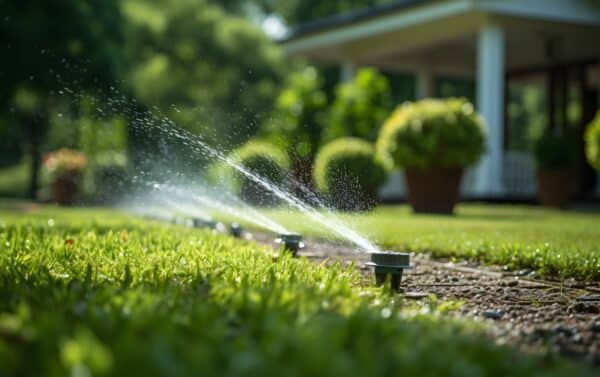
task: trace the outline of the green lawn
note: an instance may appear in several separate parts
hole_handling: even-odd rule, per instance
[[[586,211],[561,211],[533,206],[463,204],[458,207],[457,216],[414,215],[407,206],[380,206],[373,213],[351,216],[346,219],[359,233],[366,234],[384,248],[430,253],[436,257],[450,257],[465,258],[482,262],[505,265],[512,269],[529,268],[536,270],[539,274],[554,277],[571,277],[600,281],[600,208],[590,209]],[[329,236],[321,227],[307,222],[295,212],[279,210],[269,210],[266,214],[292,229],[312,236]]]
[[[430,301],[418,306],[405,304],[387,292],[369,286],[353,268],[317,266],[306,260],[284,257],[274,260],[270,253],[256,245],[205,231],[141,221],[108,210],[62,209],[3,204],[0,211],[0,376],[176,375],[241,376],[374,376],[381,375],[436,376],[583,376],[587,371],[551,357],[526,356],[506,347],[493,345],[481,332],[481,325],[459,321],[446,313],[452,305]]]

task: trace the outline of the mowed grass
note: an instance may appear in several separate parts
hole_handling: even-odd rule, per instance
[[[364,234],[384,248],[430,254],[435,257],[453,257],[506,266],[511,269],[532,269],[542,276],[554,278],[572,278],[600,281],[600,208],[593,208],[586,211],[563,211],[523,205],[501,205],[461,204],[454,216],[412,214],[408,206],[381,206],[371,213],[347,216],[346,219],[358,233]],[[308,235],[326,237],[332,236],[321,226],[315,226],[296,212],[281,210],[268,210],[266,214],[292,229]]]
[[[147,222],[106,210],[66,210],[21,206],[9,210],[5,206],[0,215],[0,376],[109,376],[113,375],[166,376],[382,376],[387,375],[428,376],[583,376],[589,371],[554,358],[525,355],[507,347],[495,345],[481,333],[482,326],[458,320],[447,314],[451,304],[429,301],[421,305],[408,305],[384,290],[366,286],[355,269],[336,265],[329,267],[315,265],[306,260],[283,257],[274,260],[271,253],[256,245],[205,231]]]

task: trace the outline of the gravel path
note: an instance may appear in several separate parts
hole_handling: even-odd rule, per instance
[[[499,267],[483,267],[465,262],[455,263],[434,260],[422,255],[411,255],[412,269],[406,270],[402,281],[403,296],[408,299],[420,300],[432,295],[444,300],[458,300],[465,303],[456,314],[484,320],[489,323],[490,334],[499,343],[511,344],[533,352],[544,350],[587,362],[600,368],[600,284],[587,284],[575,281],[556,282],[529,278],[530,271],[505,272]],[[357,253],[349,246],[313,240],[309,240],[306,248],[299,254],[317,262],[328,260],[340,260],[347,263],[356,262],[367,279],[372,279],[372,272],[363,264],[369,260],[368,254]],[[273,246],[272,235],[254,234],[255,241]]]

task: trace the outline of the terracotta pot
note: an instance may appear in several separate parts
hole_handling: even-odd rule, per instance
[[[405,170],[405,175],[408,191],[408,200],[415,213],[429,213],[452,214],[455,206],[459,199],[459,190],[463,172],[463,168],[458,168],[432,167],[424,170],[408,169]]]
[[[73,204],[79,191],[79,187],[80,175],[65,175],[63,176],[56,177],[52,184],[53,201],[60,205],[69,205]]]
[[[556,169],[538,169],[537,174],[537,191],[539,203],[545,206],[561,207],[567,204],[574,193],[576,185],[576,177],[575,170],[571,168],[560,168]]]

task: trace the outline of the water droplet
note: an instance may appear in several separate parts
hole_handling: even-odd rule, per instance
[[[54,219],[50,218],[49,220],[48,218],[48,226],[52,227],[52,225],[53,227],[55,223]]]
[[[58,113],[58,117],[62,117],[64,115],[62,113]]]

